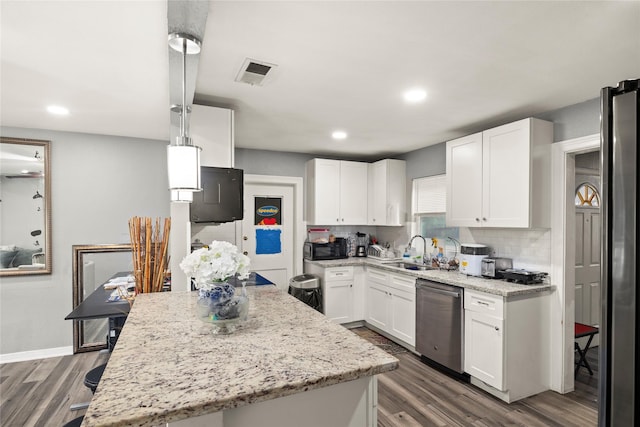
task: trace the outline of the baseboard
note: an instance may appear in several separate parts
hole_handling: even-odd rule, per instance
[[[73,354],[73,346],[64,346],[66,347],[61,347],[28,351],[4,354],[0,354],[0,364],[19,362],[32,360],[71,355]]]

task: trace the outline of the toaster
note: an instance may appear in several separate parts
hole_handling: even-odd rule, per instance
[[[511,258],[488,257],[482,259],[481,270],[481,274],[483,277],[494,278],[503,278],[501,271],[511,269],[513,264]]]

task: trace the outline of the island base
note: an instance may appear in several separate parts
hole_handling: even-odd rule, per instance
[[[377,377],[372,376],[296,394],[214,413],[169,423],[167,427],[243,427],[257,425],[264,427],[276,426],[281,427],[298,427],[303,425],[307,427],[363,427],[377,427]]]

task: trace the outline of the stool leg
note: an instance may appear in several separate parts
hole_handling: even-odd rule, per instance
[[[82,402],[84,403],[79,403],[73,404],[70,406],[70,410],[73,411],[81,410],[83,409],[87,409],[89,406],[90,402]]]
[[[576,376],[578,372],[580,367],[583,366],[587,368],[590,375],[593,375],[593,372],[586,358],[586,355],[589,348],[594,335],[590,335],[586,345],[585,344],[584,350],[580,348],[577,342],[574,342],[574,347],[576,351],[577,351],[579,355],[579,359],[576,365],[574,376]]]
[[[592,335],[594,334],[590,335],[587,343],[582,353],[582,355],[581,359],[584,363],[584,365],[588,370],[591,376],[592,374],[593,376],[593,372],[586,358],[587,351],[588,351],[594,335]]]

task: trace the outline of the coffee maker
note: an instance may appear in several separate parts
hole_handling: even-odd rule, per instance
[[[366,257],[367,255],[368,236],[364,233],[357,232],[356,235],[356,245],[355,256],[358,257]]]

